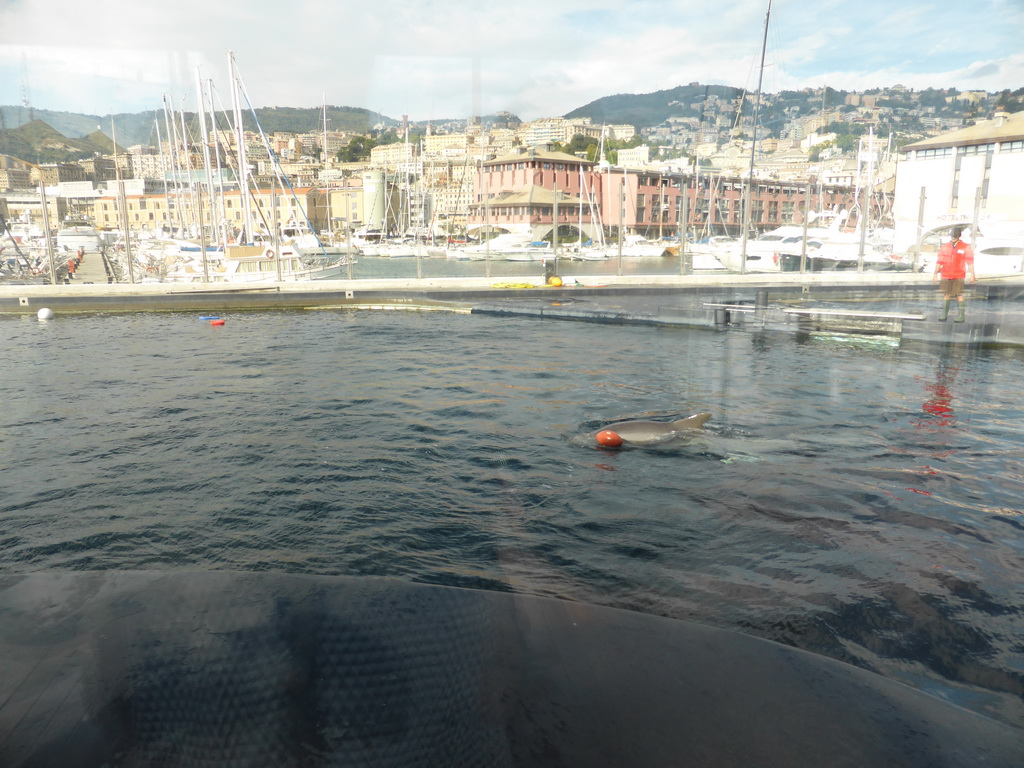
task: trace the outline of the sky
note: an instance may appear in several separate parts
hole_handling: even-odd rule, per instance
[[[231,50],[250,106],[316,107],[324,104],[366,108],[396,119],[439,120],[508,111],[525,120],[561,115],[602,97],[622,93],[648,93],[694,82],[757,89],[766,15],[769,19],[762,88],[766,92],[826,86],[841,90],[863,90],[900,84],[917,90],[932,87],[993,91],[1024,88],[1024,0],[921,1],[891,0],[773,0],[769,15],[767,0],[701,0],[605,2],[601,0],[519,0],[509,3],[456,0],[322,0],[164,1],[0,0],[0,104],[103,115],[163,108],[165,97],[177,108],[197,110],[197,79],[212,83],[216,107],[230,107],[228,56]]]

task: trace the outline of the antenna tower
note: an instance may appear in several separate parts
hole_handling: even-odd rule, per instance
[[[22,60],[22,105],[28,109],[29,118],[28,122],[34,122],[34,109],[31,104],[28,80],[28,71],[26,58],[23,53]],[[20,113],[19,118],[20,121]]]

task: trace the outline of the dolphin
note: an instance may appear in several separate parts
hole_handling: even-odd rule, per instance
[[[597,431],[594,436],[598,443],[607,447],[617,447],[624,444],[649,445],[665,442],[684,432],[700,430],[712,414],[708,412],[702,412],[678,420],[667,422],[648,420],[632,420],[610,424]]]

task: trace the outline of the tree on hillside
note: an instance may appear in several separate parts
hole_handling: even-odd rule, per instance
[[[339,151],[336,156],[339,161],[344,162],[357,162],[368,159],[370,155],[370,151],[376,144],[375,139],[365,136],[356,136],[351,139],[348,145]]]
[[[859,147],[860,135],[863,135],[863,132],[857,135],[848,133],[837,136],[835,144],[838,148],[845,153],[854,151]]]
[[[552,147],[555,151],[559,151],[575,155],[584,154],[589,161],[599,161],[600,144],[598,140],[581,135],[577,133],[566,145],[558,142],[553,142]],[[649,143],[641,134],[636,134],[626,140],[607,139],[604,143],[605,153],[609,161],[613,163],[617,162],[618,149],[634,148]],[[652,158],[657,157],[659,149],[651,144]]]
[[[833,108],[845,103],[847,92],[845,91],[839,91],[827,86],[826,86],[823,93],[822,102],[824,107]]]
[[[596,139],[579,134],[575,134],[568,144],[564,146],[563,151],[572,154],[586,153],[589,159],[592,153],[595,157],[599,147],[599,143]]]
[[[995,105],[996,110],[1004,110],[1008,112],[1013,113],[1024,111],[1024,87],[1011,92],[1007,89],[1000,92],[997,97]]]
[[[818,162],[820,160],[821,154],[825,149],[835,145],[835,141],[828,141],[813,145],[808,152],[808,158],[809,162],[814,163]]]
[[[839,136],[850,136],[854,138],[854,144],[856,144],[856,139],[868,133],[870,128],[866,124],[842,122],[833,122],[826,126],[822,131],[824,133],[833,133]]]
[[[921,91],[918,95],[918,102],[919,106],[924,108],[931,107],[940,112],[948,110],[951,102],[947,101],[947,91],[943,89],[928,88]]]
[[[375,146],[383,146],[398,143],[404,139],[398,136],[397,130],[385,129],[387,130],[377,131],[373,132],[373,140]]]

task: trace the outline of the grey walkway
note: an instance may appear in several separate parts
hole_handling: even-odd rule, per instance
[[[1024,348],[1024,275],[981,280],[970,286],[966,323],[937,321],[941,300],[928,274],[822,274],[651,276],[575,278],[560,288],[543,285],[543,278],[512,284],[489,278],[372,279],[246,284],[108,284],[99,254],[89,253],[74,281],[67,285],[0,285],[0,314],[29,313],[46,306],[57,313],[163,311],[219,312],[317,308],[375,308],[456,311],[577,321],[801,334],[848,333],[888,336],[902,343],[975,344]]]
[[[646,294],[639,290],[612,294],[588,295],[584,292],[566,292],[553,296],[510,297],[477,303],[472,311],[487,314],[610,323],[803,334],[849,334],[886,337],[905,343],[965,344],[1024,347],[1024,299],[1018,290],[979,285],[969,289],[965,322],[955,322],[955,307],[945,322],[938,321],[941,304],[935,287],[923,282],[912,290],[860,289],[850,286],[834,286],[828,291],[801,292],[776,287],[724,292],[712,290],[698,293]]]
[[[108,279],[102,255],[98,251],[86,252],[82,261],[76,270],[73,280],[73,284],[106,284]]]

